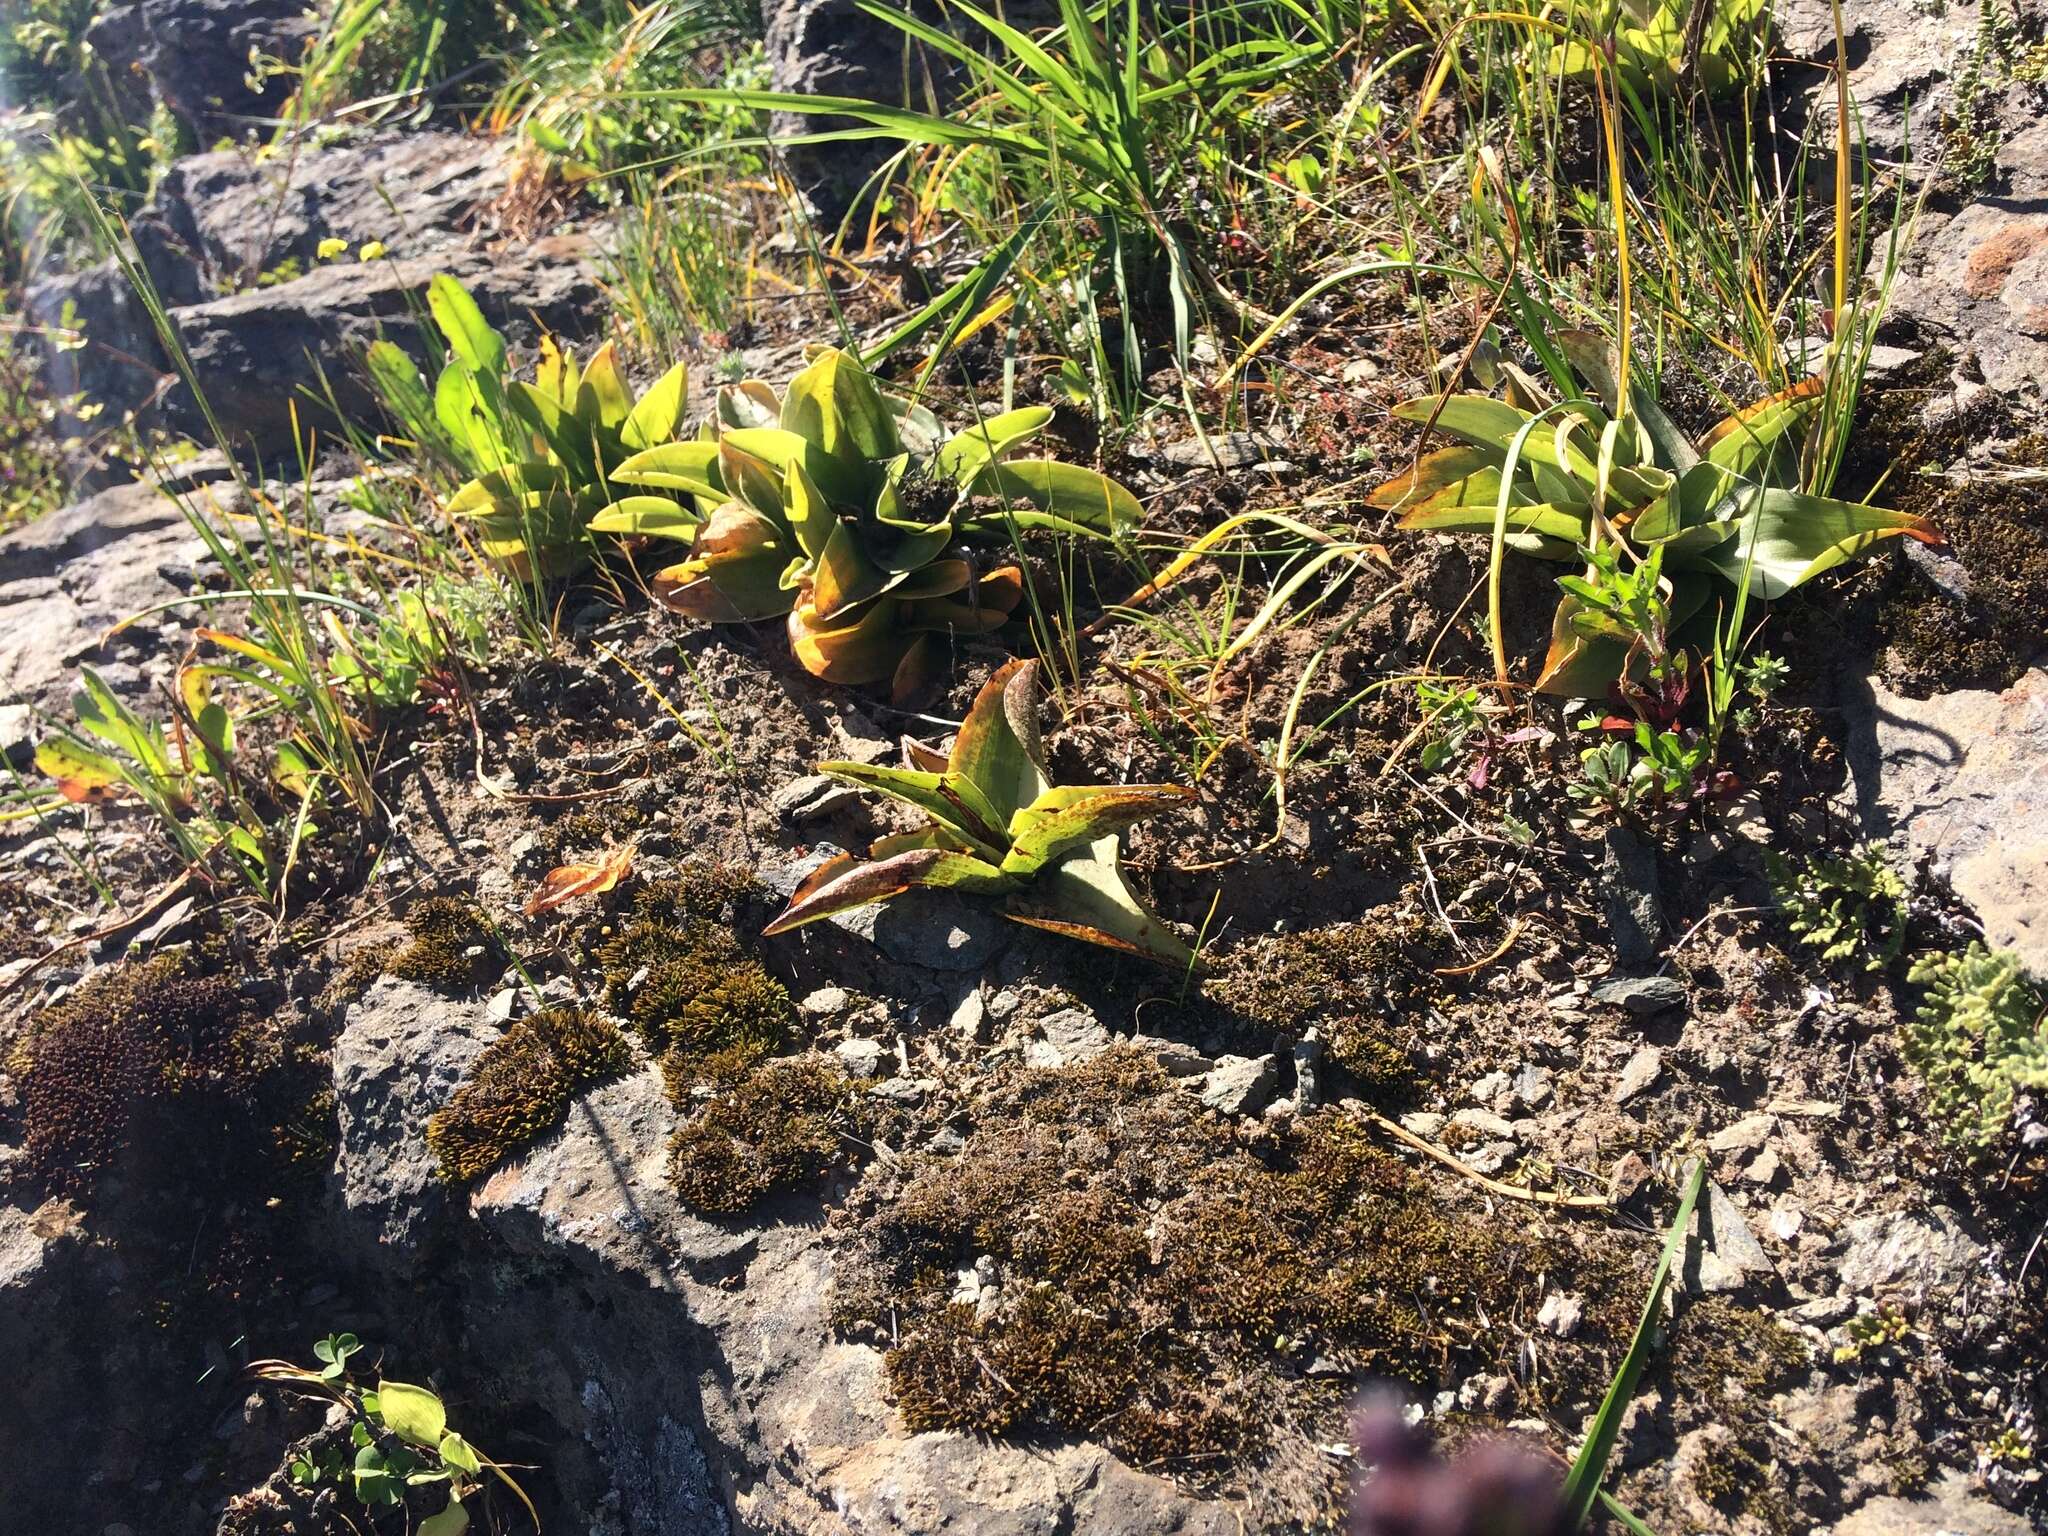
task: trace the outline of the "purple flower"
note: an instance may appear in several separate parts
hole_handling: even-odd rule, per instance
[[[1368,1405],[1357,1418],[1356,1439],[1368,1471],[1354,1492],[1349,1536],[1569,1536],[1563,1515],[1561,1470],[1554,1460],[1509,1437],[1492,1438],[1468,1447],[1452,1462],[1438,1456],[1428,1435],[1407,1421],[1398,1400],[1384,1399]]]

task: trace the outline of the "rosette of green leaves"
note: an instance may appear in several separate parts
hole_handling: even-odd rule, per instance
[[[1574,23],[1590,41],[1569,41],[1551,56],[1551,71],[1561,78],[1590,81],[1599,66],[1595,55],[1606,51],[1622,81],[1640,97],[1674,93],[1689,74],[1708,95],[1720,95],[1749,79],[1763,59],[1764,32],[1770,17],[1765,0],[1607,0],[1606,5],[1575,8]]]
[[[1613,355],[1604,337],[1573,331],[1553,339],[1592,392],[1559,400],[1518,369],[1503,364],[1503,397],[1466,393],[1420,397],[1395,406],[1395,416],[1445,432],[1455,444],[1431,452],[1371,494],[1372,505],[1401,512],[1405,528],[1493,532],[1505,546],[1552,561],[1579,561],[1588,549],[1619,545],[1639,561],[1658,549],[1663,599],[1673,630],[1704,608],[1715,580],[1770,600],[1900,534],[1938,545],[1939,535],[1923,517],[1796,490],[1798,443],[1823,398],[1823,380],[1814,377],[1727,416],[1696,444],[1682,435],[1646,388],[1633,384],[1622,410]],[[1586,581],[1566,577],[1538,690],[1573,697],[1601,697],[1630,664],[1632,638],[1585,596],[1598,571],[1588,568]]]
[[[688,539],[689,557],[656,573],[654,589],[669,608],[711,622],[749,622],[787,616],[791,646],[804,668],[827,681],[854,684],[893,680],[899,696],[916,687],[941,654],[941,636],[992,633],[1008,623],[1024,599],[1024,573],[1013,563],[982,570],[969,553],[974,540],[1008,538],[1013,528],[1044,528],[1093,537],[1116,537],[1135,525],[1141,509],[1129,489],[1081,465],[1011,456],[1045,427],[1052,413],[1042,406],[1004,412],[948,437],[930,411],[888,398],[853,355],[823,348],[780,394],[754,380],[721,390],[716,417],[695,440],[650,448],[620,465],[613,478],[629,486],[689,495],[692,506],[620,501],[592,520],[597,531]]]
[[[387,341],[372,346],[369,370],[386,402],[409,430],[474,475],[447,504],[450,516],[474,523],[481,553],[517,579],[528,581],[574,573],[591,559],[590,524],[600,510],[619,506],[674,510],[676,499],[615,480],[615,473],[626,459],[674,439],[683,420],[687,387],[686,368],[679,362],[636,399],[608,342],[584,364],[545,336],[532,381],[508,381],[506,343],[456,279],[442,274],[428,285],[428,308],[450,351],[431,391],[404,353]]]
[[[903,768],[847,762],[822,762],[818,771],[913,805],[930,819],[925,827],[876,840],[866,861],[842,853],[808,876],[766,932],[776,934],[919,887],[951,889],[1006,898],[1004,912],[1010,919],[1180,967],[1193,964],[1193,952],[1127,888],[1118,866],[1118,835],[1126,826],[1193,799],[1192,791],[1173,785],[1053,786],[1044,765],[1037,724],[1036,662],[1017,660],[1004,665],[981,689],[948,754],[905,742],[913,765]]]

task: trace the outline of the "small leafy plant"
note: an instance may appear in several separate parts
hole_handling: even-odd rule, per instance
[[[1766,854],[1773,894],[1802,945],[1819,949],[1825,961],[1857,961],[1867,971],[1882,971],[1900,956],[1905,942],[1905,881],[1892,866],[1884,843],[1872,840],[1839,857],[1818,856],[1796,866],[1776,853]]]
[[[432,388],[395,343],[375,342],[366,359],[372,377],[392,412],[420,442],[433,444],[472,475],[448,503],[449,516],[475,523],[483,555],[523,582],[572,574],[591,560],[591,521],[602,508],[641,505],[657,515],[677,510],[674,498],[628,487],[614,475],[634,454],[672,441],[682,423],[687,383],[685,365],[678,363],[635,399],[609,342],[582,365],[551,338],[543,338],[533,381],[508,381],[506,344],[458,281],[442,273],[428,287],[428,308],[451,351]]]
[[[1607,0],[1606,4],[1579,10],[1576,20],[1584,36],[1601,41],[1571,41],[1550,56],[1552,72],[1564,79],[1590,81],[1598,67],[1595,55],[1604,51],[1623,82],[1639,96],[1670,95],[1690,77],[1710,96],[1725,93],[1749,78],[1762,58],[1762,35],[1770,20],[1766,0]]]
[[[1500,546],[1555,560],[1589,559],[1585,576],[1565,579],[1537,689],[1557,695],[1594,698],[1671,647],[1676,630],[1705,607],[1715,578],[1746,596],[1772,600],[1894,535],[1941,542],[1926,518],[1791,489],[1799,437],[1824,398],[1823,380],[1812,378],[1729,416],[1696,445],[1681,434],[1646,388],[1632,384],[1625,409],[1610,347],[1595,333],[1566,332],[1554,337],[1560,376],[1568,363],[1594,392],[1559,398],[1512,364],[1501,363],[1505,398],[1466,393],[1421,397],[1395,406],[1394,415],[1445,431],[1458,443],[1432,452],[1372,493],[1373,505],[1400,511],[1406,528],[1489,531]],[[1495,662],[1504,675],[1496,559],[1493,587]]]
[[[927,827],[877,840],[865,862],[843,853],[819,868],[793,894],[785,910],[764,931],[775,934],[923,886],[1007,897],[1004,912],[1013,920],[1185,968],[1194,964],[1194,953],[1130,892],[1118,869],[1118,832],[1137,821],[1193,799],[1192,790],[1159,784],[1097,787],[1051,785],[1043,762],[1037,723],[1036,662],[1012,661],[982,687],[948,754],[906,743],[914,766],[906,769],[849,762],[822,762],[818,771],[908,803],[931,817]]]
[[[994,415],[948,437],[928,409],[889,399],[850,353],[826,348],[778,394],[758,379],[720,389],[716,416],[696,440],[650,448],[621,463],[613,477],[623,484],[689,495],[694,506],[645,498],[620,501],[591,521],[596,531],[688,539],[690,557],[655,574],[654,591],[673,610],[710,622],[751,622],[786,616],[792,650],[805,669],[826,681],[855,684],[891,681],[899,699],[908,695],[938,666],[946,634],[991,634],[1009,622],[1025,599],[1024,572],[1013,562],[983,570],[968,545],[1034,527],[1102,537],[1124,534],[1141,511],[1130,491],[1095,471],[1062,462],[1008,456],[1043,429],[1053,412],[1037,406]]]
[[[1903,1052],[1928,1089],[1930,1115],[1951,1142],[1976,1153],[1993,1149],[2012,1130],[2021,1095],[2048,1094],[2048,1000],[2023,974],[2017,955],[1973,941],[1964,951],[1924,955],[1909,969],[1909,980],[1928,989],[1912,1020],[1901,1026]]]
[[[322,778],[299,743],[289,737],[274,750],[267,771],[238,755],[236,720],[213,694],[212,680],[222,676],[254,680],[273,695],[290,686],[290,664],[247,639],[203,629],[200,635],[265,665],[262,674],[237,665],[187,663],[179,669],[169,728],[141,716],[123,702],[91,667],[81,668],[80,690],[73,698],[75,725],[44,738],[34,760],[65,802],[99,805],[132,796],[155,814],[184,858],[198,862],[224,843],[258,890],[276,888],[310,826],[310,815],[320,802]],[[286,835],[282,813],[295,800],[297,809]]]
[[[350,1373],[350,1360],[363,1349],[354,1333],[332,1334],[313,1345],[317,1369],[278,1359],[258,1360],[248,1368],[254,1377],[338,1404],[347,1413],[352,1458],[339,1447],[296,1459],[289,1470],[293,1479],[306,1487],[327,1483],[349,1490],[365,1508],[375,1511],[403,1504],[408,1489],[445,1483],[448,1493],[447,1506],[413,1526],[417,1536],[459,1536],[470,1524],[464,1501],[480,1489],[486,1471],[498,1479],[519,1499],[538,1530],[538,1515],[526,1493],[508,1473],[449,1426],[443,1399],[426,1388],[382,1377],[374,1389],[360,1385]]]

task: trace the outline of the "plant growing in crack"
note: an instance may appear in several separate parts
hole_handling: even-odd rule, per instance
[[[911,804],[931,818],[926,827],[876,840],[865,861],[844,853],[817,869],[793,894],[785,910],[764,931],[773,935],[922,886],[1006,897],[1004,914],[1016,921],[1185,968],[1195,964],[1195,953],[1129,890],[1118,867],[1119,832],[1138,821],[1191,800],[1194,792],[1176,785],[1053,786],[1044,765],[1037,722],[1036,662],[1019,660],[1004,665],[981,689],[948,754],[906,743],[913,765],[904,769],[851,762],[822,762],[818,771]]]

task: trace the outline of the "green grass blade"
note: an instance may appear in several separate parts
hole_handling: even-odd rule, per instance
[[[1684,1243],[1687,1228],[1704,1187],[1706,1172],[1704,1159],[1694,1163],[1682,1197],[1667,1234],[1639,1323],[1584,1443],[1567,1474],[1564,1490],[1564,1507],[1567,1529],[1583,1529],[1601,1492],[1600,1485],[1624,1416],[1649,1353],[1657,1318],[1675,1260]]]

